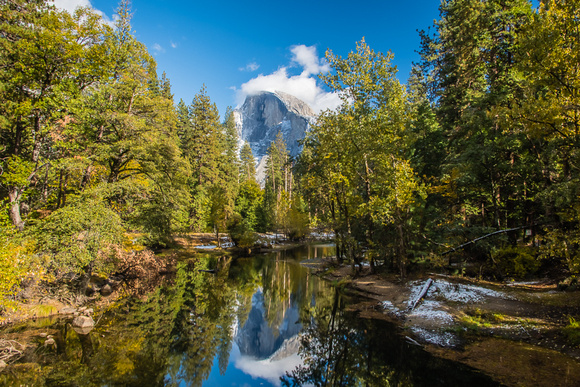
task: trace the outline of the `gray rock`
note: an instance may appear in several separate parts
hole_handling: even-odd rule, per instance
[[[39,336],[42,338],[47,338],[48,336],[48,334],[43,332],[44,333],[40,333]]]
[[[250,144],[254,157],[258,160],[257,179],[262,185],[265,175],[264,167],[267,150],[280,131],[283,136],[288,150],[291,156],[296,156],[301,152],[301,147],[298,141],[303,139],[315,117],[315,113],[306,103],[295,97],[282,92],[273,93],[264,91],[247,97],[241,108],[235,110],[234,114],[239,137]]]
[[[76,308],[70,307],[64,307],[66,308],[62,308],[59,312],[59,314],[73,314],[77,311]]]
[[[73,327],[84,328],[90,328],[94,327],[94,321],[91,317],[87,316],[78,316],[73,319],[72,323]]]
[[[7,364],[4,360],[0,360],[0,371],[4,370],[7,366]]]
[[[94,312],[95,311],[91,308],[87,308],[89,309],[86,309],[83,313],[88,316],[92,315]]]
[[[56,344],[55,340],[52,338],[47,339],[44,343],[45,348],[46,347],[51,346],[55,346]]]

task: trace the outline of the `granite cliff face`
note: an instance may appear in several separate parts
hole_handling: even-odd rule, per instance
[[[275,139],[278,133],[281,132],[285,140],[290,155],[296,156],[301,152],[301,147],[298,143],[304,136],[314,119],[315,114],[307,104],[299,99],[283,92],[263,92],[248,96],[242,106],[234,111],[238,133],[239,137],[250,144],[252,151],[258,162],[257,171],[258,181],[263,180],[264,174],[265,156],[270,145]]]

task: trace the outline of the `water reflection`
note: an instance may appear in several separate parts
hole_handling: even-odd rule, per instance
[[[0,373],[0,385],[119,386],[221,386],[286,385],[442,385],[444,380],[449,385],[494,385],[489,379],[470,370],[432,357],[402,341],[395,327],[384,322],[365,320],[343,310],[348,301],[340,293],[298,263],[305,259],[316,259],[333,254],[332,246],[305,246],[250,258],[230,259],[205,257],[192,264],[181,264],[174,278],[145,297],[127,299],[117,304],[104,314],[94,330],[86,334],[75,332],[67,320],[58,320],[50,325],[16,326],[10,329],[25,329],[28,337],[40,337],[40,332],[55,336],[56,347],[43,347],[41,339],[35,339],[21,362],[8,373]],[[201,270],[217,269],[215,275]]]

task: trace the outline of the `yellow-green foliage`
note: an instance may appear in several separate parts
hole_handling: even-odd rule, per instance
[[[26,271],[26,253],[24,247],[19,243],[16,237],[17,232],[15,228],[10,225],[6,212],[0,212],[0,321],[2,321],[2,314],[6,311],[14,308],[16,304],[14,297],[19,288],[20,283]]]
[[[573,317],[569,316],[569,325],[566,326],[563,330],[564,333],[570,342],[572,344],[576,346],[580,346],[580,323],[576,321]]]

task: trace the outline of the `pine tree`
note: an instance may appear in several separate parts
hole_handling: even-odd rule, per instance
[[[255,160],[250,145],[245,141],[240,151],[240,178],[239,176],[240,182],[249,181],[255,181],[256,177]]]

